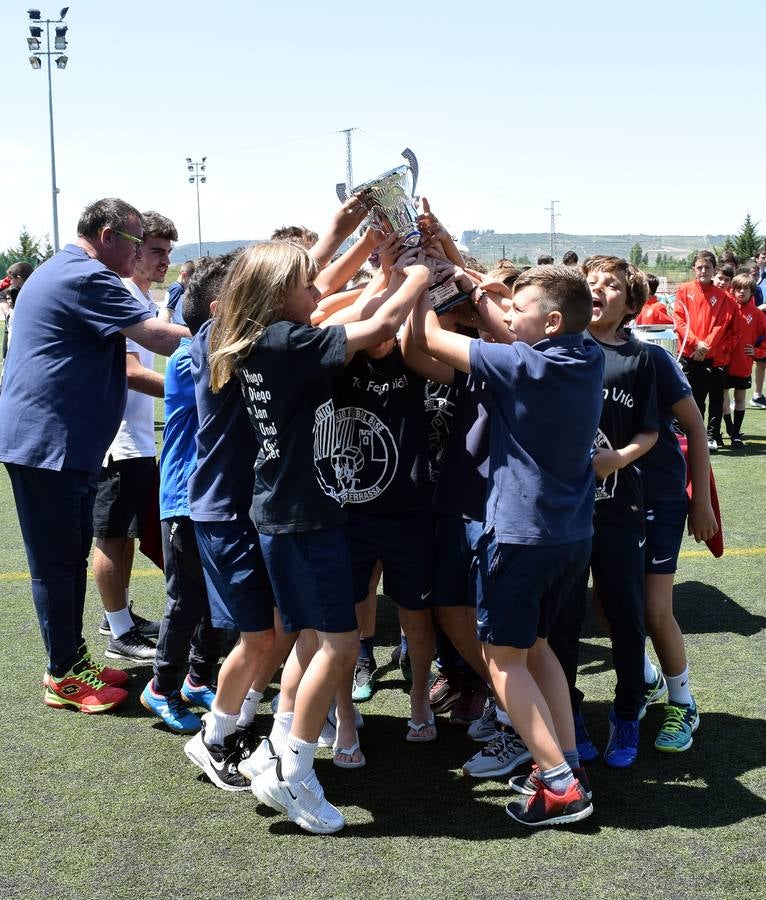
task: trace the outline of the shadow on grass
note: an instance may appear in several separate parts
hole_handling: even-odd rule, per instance
[[[498,802],[514,798],[505,781],[465,779],[453,768],[478,747],[440,721],[440,738],[433,744],[413,747],[404,741],[404,722],[387,716],[368,716],[361,741],[369,763],[365,769],[344,773],[334,768],[329,760],[318,760],[316,769],[329,799],[341,808],[358,807],[369,812],[373,822],[361,824],[351,822],[339,836],[446,838],[469,840],[493,840],[501,836],[522,837],[532,833],[511,822]],[[715,828],[766,814],[766,802],[744,787],[736,778],[761,765],[760,749],[766,744],[766,722],[716,713],[704,714],[693,750],[682,754],[659,754],[651,745],[661,720],[660,706],[647,715],[638,763],[628,771],[615,771],[598,762],[588,769],[594,792],[594,815],[575,828],[586,835],[606,827],[624,830],[649,830],[666,827]],[[274,833],[293,833],[297,827],[279,816],[269,826]],[[602,704],[600,712],[605,724],[607,706]],[[589,719],[595,724],[598,718],[591,707]],[[598,728],[593,728],[594,737],[601,737]],[[274,815],[259,805],[264,815]]]

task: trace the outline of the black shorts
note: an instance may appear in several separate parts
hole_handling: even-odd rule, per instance
[[[138,457],[118,461],[110,460],[99,476],[93,514],[94,534],[97,538],[142,538],[145,519],[152,507],[151,501],[155,483],[155,471],[156,463],[154,457]]]
[[[734,376],[726,374],[724,377],[724,388],[728,389],[732,388],[738,390],[746,390],[752,388],[752,381],[751,376],[742,377],[740,376]]]
[[[645,528],[646,543],[644,549],[645,574],[671,574],[676,572],[679,554],[684,534],[688,507],[687,501],[685,497],[680,500],[646,501]]]

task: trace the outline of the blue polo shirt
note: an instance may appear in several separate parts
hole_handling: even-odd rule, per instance
[[[208,360],[211,319],[206,322],[190,343],[191,371],[194,381],[199,424],[196,440],[197,452],[197,466],[188,483],[189,499],[192,520],[202,522],[222,522],[248,518],[253,493],[254,473],[257,445],[246,411],[239,379],[232,377],[219,393],[212,393]]]
[[[77,245],[68,245],[32,273],[15,305],[13,339],[6,361],[3,388],[0,397],[0,461],[57,471],[64,468],[99,473],[104,456],[122,419],[127,393],[125,339],[121,330],[153,316],[125,287],[118,275]]]
[[[163,434],[163,446],[160,458],[160,518],[165,519],[173,517],[190,515],[187,481],[196,468],[196,437],[198,421],[194,382],[191,372],[191,358],[189,352],[190,338],[182,338],[179,347],[168,360],[165,375],[164,406],[165,412],[165,424]]]
[[[489,492],[484,529],[494,530],[497,542],[528,545],[555,545],[583,540],[593,535],[594,481],[591,453],[602,408],[603,356],[596,343],[580,334],[569,334],[528,345],[518,341],[509,345],[473,340],[470,345],[471,375],[486,382],[489,400],[490,436]]]

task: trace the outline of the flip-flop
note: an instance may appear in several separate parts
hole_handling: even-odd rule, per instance
[[[437,735],[435,728],[435,720],[433,717],[429,720],[422,723],[415,723],[412,719],[407,722],[408,727],[414,734],[407,733],[406,738],[407,742],[418,742],[423,743],[430,742],[436,739]],[[434,734],[427,736],[421,736],[421,732],[425,729],[430,727],[434,727]]]
[[[366,766],[366,759],[360,748],[360,744],[358,740],[349,748],[344,748],[333,745],[333,764],[338,767],[344,769],[357,769]],[[348,762],[339,760],[338,756],[341,754],[353,757],[358,750],[360,753],[360,760]]]

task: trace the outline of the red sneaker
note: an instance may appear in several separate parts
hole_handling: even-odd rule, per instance
[[[536,793],[531,797],[522,796],[510,802],[506,808],[507,814],[517,822],[529,827],[574,823],[590,816],[593,811],[593,806],[579,782],[576,778],[564,794],[557,794],[551,791],[540,781]]]
[[[90,669],[95,672],[97,678],[106,684],[115,687],[122,687],[128,683],[129,679],[129,675],[127,671],[113,668],[99,664],[92,656],[88,650],[83,647],[83,654],[80,661],[85,661]],[[46,670],[43,679],[43,685],[48,688],[50,676]]]
[[[92,714],[105,712],[114,708],[126,700],[129,692],[121,688],[105,684],[88,665],[85,659],[81,659],[64,677],[58,679],[50,675],[46,676],[45,704],[54,708],[70,706],[83,712]]]

